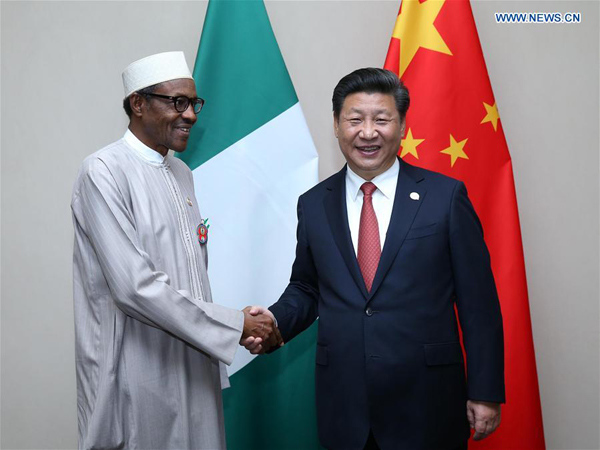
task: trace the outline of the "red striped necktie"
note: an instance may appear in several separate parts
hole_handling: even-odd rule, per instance
[[[364,195],[360,219],[357,259],[368,291],[370,292],[381,255],[381,247],[378,223],[372,202],[372,195],[377,188],[372,182],[366,182],[360,188]]]

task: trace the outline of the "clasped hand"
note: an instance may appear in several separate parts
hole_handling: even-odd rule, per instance
[[[497,403],[469,400],[467,402],[467,417],[471,428],[475,430],[473,437],[475,441],[481,440],[485,438],[495,431],[499,425],[501,420],[501,405]]]
[[[268,309],[258,306],[248,306],[242,310],[244,314],[244,326],[240,343],[253,354],[261,354],[284,344],[279,330],[275,324],[275,319],[273,315]]]

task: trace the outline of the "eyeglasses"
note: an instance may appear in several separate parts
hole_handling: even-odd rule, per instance
[[[186,96],[170,96],[158,94],[150,93],[146,93],[142,95],[157,97],[166,99],[173,103],[176,111],[180,113],[184,113],[188,108],[191,103],[195,114],[199,114],[203,107],[205,100],[201,98],[190,98]]]

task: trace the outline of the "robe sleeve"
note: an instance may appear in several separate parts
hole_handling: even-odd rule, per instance
[[[96,159],[89,162],[80,175],[79,184],[72,201],[72,208],[76,224],[87,236],[98,260],[104,277],[116,304],[125,314],[148,325],[161,329],[174,335],[226,364],[231,364],[238,347],[243,327],[244,317],[243,312],[212,303],[194,302],[187,291],[178,291],[171,287],[168,274],[156,270],[149,256],[141,246],[137,236],[135,222],[109,169],[101,160]]]

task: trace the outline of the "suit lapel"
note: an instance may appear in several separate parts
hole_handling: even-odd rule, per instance
[[[419,183],[423,180],[423,176],[416,171],[414,167],[400,160],[400,167],[393,208],[384,246],[371,290],[367,298],[369,300],[374,296],[390,268],[397,254],[401,247],[427,192],[424,186],[419,186]],[[411,196],[416,197],[413,193],[418,193],[418,200],[414,200]]]
[[[346,167],[332,177],[330,185],[326,188],[330,191],[324,200],[324,205],[326,213],[333,236],[337,246],[355,282],[363,294],[365,298],[369,298],[354,250],[349,227],[346,200],[346,190],[345,181]]]

